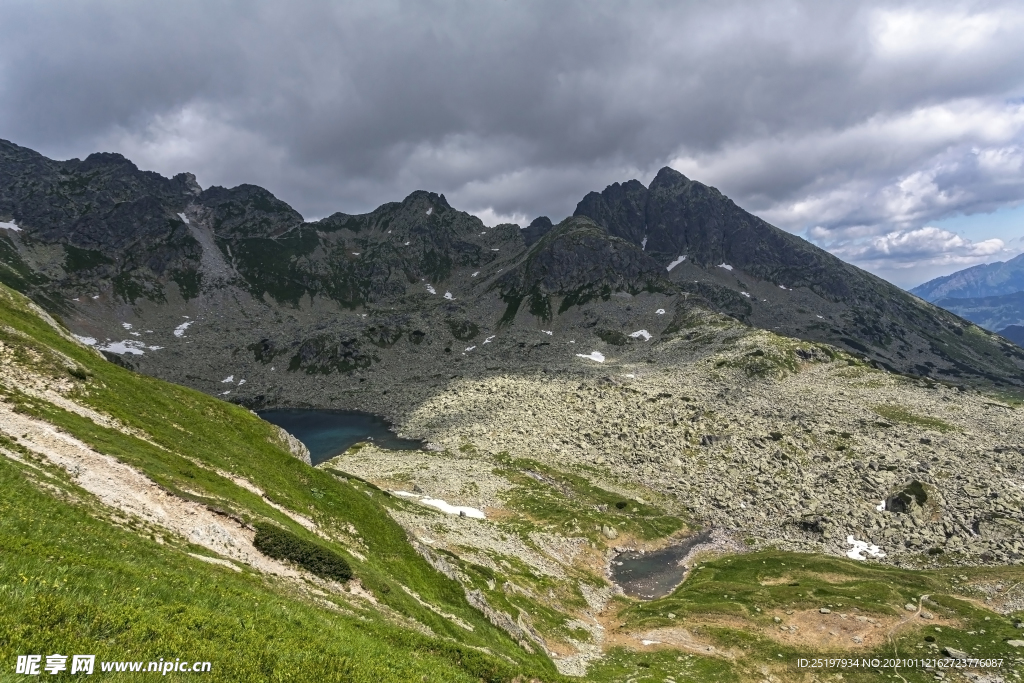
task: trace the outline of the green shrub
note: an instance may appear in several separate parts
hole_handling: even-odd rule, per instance
[[[345,582],[352,578],[352,569],[345,559],[333,551],[311,542],[305,540],[278,526],[266,523],[257,523],[254,546],[263,554],[276,559],[291,561],[320,577]]]
[[[628,338],[622,332],[610,330],[598,330],[596,333],[599,338],[609,344],[617,346],[623,346],[628,342]]]

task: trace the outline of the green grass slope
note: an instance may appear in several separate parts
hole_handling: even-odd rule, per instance
[[[549,659],[528,653],[467,604],[462,586],[435,571],[410,545],[405,534],[373,497],[330,473],[312,469],[289,454],[278,442],[276,429],[245,410],[191,390],[125,371],[71,341],[40,317],[26,298],[0,285],[0,349],[9,368],[28,369],[37,378],[64,386],[63,397],[114,419],[122,428],[105,426],[59,406],[8,373],[0,388],[0,399],[22,414],[43,420],[99,452],[118,458],[181,499],[201,503],[248,524],[272,523],[346,558],[357,580],[375,596],[380,605],[246,569],[238,572],[190,557],[213,553],[105,506],[75,484],[74,478],[27,449],[17,433],[0,436],[0,491],[0,668],[12,674],[16,654],[96,654],[98,659],[151,660],[176,657],[212,661],[216,680],[505,681],[520,676],[559,679]],[[280,511],[283,507],[312,519],[331,540],[321,539]],[[231,479],[240,476],[266,493],[261,497]]]

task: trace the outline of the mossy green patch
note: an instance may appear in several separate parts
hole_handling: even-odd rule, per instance
[[[954,426],[938,418],[919,415],[902,406],[887,404],[873,407],[873,411],[880,416],[892,422],[899,422],[937,431],[944,433],[955,430]]]
[[[603,489],[595,485],[586,477],[564,471],[529,459],[507,460],[503,461],[496,473],[507,478],[516,485],[503,496],[508,507],[524,514],[536,524],[557,528],[563,535],[580,536],[596,542],[607,542],[602,532],[603,527],[614,528],[617,534],[625,534],[646,540],[665,538],[686,528],[685,522],[679,517],[652,503]]]

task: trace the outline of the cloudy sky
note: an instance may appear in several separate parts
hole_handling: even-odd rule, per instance
[[[488,223],[569,216],[585,192],[634,177],[647,184],[664,164],[720,189],[750,211],[904,287],[977,263],[1003,260],[1024,250],[1024,5],[1019,2],[671,2],[508,0],[327,2],[177,1],[168,3],[0,0],[0,136],[60,159],[114,150],[161,174],[194,171],[203,186],[260,183],[313,219],[339,210],[357,214],[421,188],[444,193],[453,206],[478,214]]]

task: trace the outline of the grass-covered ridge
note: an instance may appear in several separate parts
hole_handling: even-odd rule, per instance
[[[207,550],[168,537],[130,518],[111,525],[111,513],[63,471],[33,459],[32,447],[18,434],[7,434],[0,447],[25,461],[0,458],[4,494],[0,524],[0,585],[5,606],[0,616],[0,648],[7,654],[39,652],[108,653],[111,658],[184,656],[209,659],[226,674],[220,680],[329,680],[333,670],[338,680],[509,680],[520,674],[558,679],[548,659],[527,653],[467,603],[462,586],[432,569],[377,501],[330,473],[310,468],[286,452],[274,428],[246,410],[188,389],[125,371],[72,341],[38,316],[26,298],[0,287],[0,350],[8,367],[0,388],[0,400],[21,414],[47,422],[100,453],[116,457],[179,498],[208,506],[247,525],[272,524],[345,559],[356,579],[383,605],[378,609],[330,592],[315,597],[299,585],[261,575],[246,568],[240,573],[191,559],[187,553],[210,555]],[[56,387],[64,397],[113,421],[107,425],[58,405],[34,388]],[[313,521],[321,533],[315,534],[295,520],[297,513]],[[453,615],[470,630],[443,615]]]

